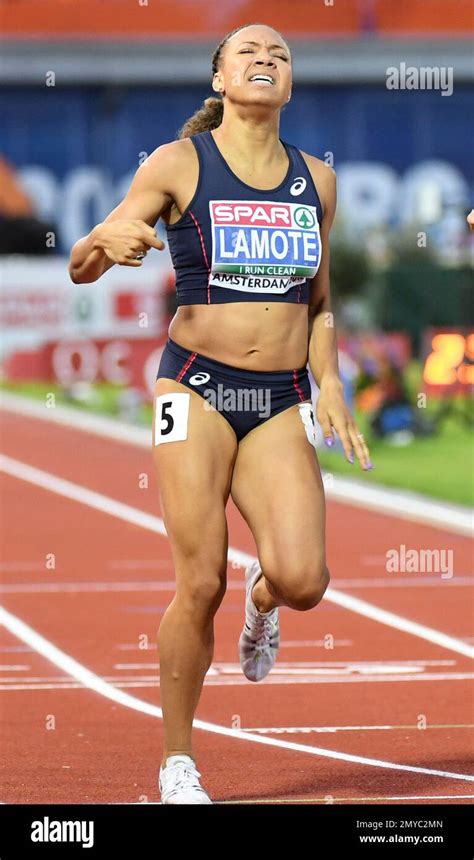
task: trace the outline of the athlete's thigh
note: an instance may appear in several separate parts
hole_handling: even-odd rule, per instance
[[[234,501],[249,525],[256,541],[260,561],[270,569],[279,570],[286,564],[298,561],[302,569],[313,566],[318,560],[323,563],[325,548],[325,501],[323,484],[315,449],[308,439],[297,404],[274,416],[249,433],[240,444],[234,468],[231,492]]]
[[[153,427],[153,459],[156,467],[164,521],[174,554],[181,557],[196,556],[200,549],[206,548],[211,559],[213,551],[221,554],[226,553],[227,530],[225,516],[225,505],[229,495],[233,465],[237,449],[235,434],[221,414],[209,408],[204,398],[178,382],[160,377],[155,384]]]

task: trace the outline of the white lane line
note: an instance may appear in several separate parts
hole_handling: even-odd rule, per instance
[[[45,567],[44,562],[42,563],[35,561],[20,561],[0,562],[0,571],[7,572],[30,571],[44,571]]]
[[[324,648],[326,644],[324,640],[280,640],[280,648],[302,648],[315,647]],[[125,643],[121,644],[116,644],[115,647],[117,650],[128,651],[140,651],[153,650],[151,649],[141,648],[138,643]],[[336,639],[334,642],[334,648],[343,647],[348,647],[354,645],[353,640],[340,640]],[[455,661],[446,661],[449,663],[455,663]]]
[[[34,418],[83,432],[87,432],[106,439],[111,439],[137,447],[152,449],[152,429],[140,427],[103,416],[85,412],[84,410],[63,405],[56,405],[52,408],[47,406],[45,401],[35,400],[31,398],[2,390],[0,394],[0,407],[17,414]]]
[[[416,493],[380,486],[374,486],[363,480],[347,479],[333,474],[330,487],[325,486],[326,497],[346,504],[371,510],[404,519],[436,526],[443,530],[471,536],[473,532],[473,516],[471,511],[464,506],[430,499]],[[59,405],[49,409],[45,403],[6,391],[0,391],[0,407],[21,415],[25,415],[84,432],[88,432],[107,439],[150,450],[152,446],[152,428],[140,428],[108,417],[91,414],[72,407]]]
[[[360,676],[329,676],[321,677],[306,675],[301,676],[279,675],[268,675],[260,684],[264,686],[276,686],[302,684],[312,685],[319,684],[336,684],[361,683],[365,684],[398,682],[441,681],[445,682],[473,680],[474,673],[455,673],[445,674],[432,673],[424,675]],[[0,689],[4,691],[34,689],[67,689],[81,686],[73,682],[58,680],[50,682],[43,678],[33,679],[24,679],[24,683],[19,683],[17,679],[3,678]],[[154,688],[159,686],[159,675],[137,675],[131,680],[127,680],[125,676],[116,676],[102,678],[118,688]],[[227,676],[216,674],[208,673],[204,681],[205,686],[248,686],[252,684],[242,675]]]
[[[144,582],[130,581],[88,582],[54,582],[12,583],[0,585],[0,593],[17,594],[79,592],[83,593],[92,592],[120,592],[175,591],[176,584],[174,580],[160,581],[153,580]],[[449,585],[472,587],[474,582],[469,582],[458,579],[445,580],[437,579],[436,583],[420,582],[405,582],[400,580],[386,583],[386,587],[425,586],[436,584],[443,588]],[[334,578],[332,588],[340,589],[345,588],[349,589],[362,587],[370,589],[381,587],[373,580],[368,580],[364,587],[357,584],[353,586],[351,580],[342,580]],[[227,578],[227,590],[245,591],[245,580],[234,580]],[[319,645],[324,646],[323,640],[319,640]],[[468,642],[473,637],[466,637]],[[44,571],[43,564],[40,569]],[[309,644],[313,644],[312,640]]]
[[[124,706],[148,715],[162,719],[163,715],[162,709],[148,702],[139,699],[114,687],[60,649],[15,615],[0,606],[0,622],[15,636],[33,648],[52,663],[87,687],[108,699]],[[195,718],[193,727],[211,733],[235,739],[243,740],[317,756],[380,768],[424,774],[428,776],[439,776],[445,778],[474,782],[474,775],[439,770],[406,765],[300,744],[252,734],[236,729],[232,729]]]
[[[336,797],[332,795],[325,795],[327,796],[304,798],[292,798],[282,799],[282,798],[223,801],[219,801],[218,805],[253,804],[299,804],[320,803],[326,805],[330,805],[334,803],[362,803],[372,801],[382,802],[402,800],[415,801],[442,800],[452,800],[474,798],[474,795],[462,795],[402,796],[385,796],[371,797],[367,796],[357,797]]]
[[[474,585],[474,577],[469,575],[464,576],[454,573],[452,578],[444,578],[440,575],[436,576],[431,576],[421,573],[415,577],[409,576],[403,573],[390,574],[386,573],[384,577],[378,577],[356,578],[352,579],[344,578],[334,578],[331,580],[336,588],[342,588],[353,589],[376,588],[383,589],[387,588],[428,587],[441,587],[444,589],[446,585],[468,587],[472,588]],[[389,578],[394,576],[399,577],[395,579]]]
[[[408,730],[421,731],[417,725],[350,725],[346,726],[324,726],[302,727],[241,727],[242,731],[254,732],[258,734],[266,734],[268,733],[281,734],[336,733],[342,731],[384,731],[388,730],[393,731]],[[474,724],[432,724],[426,726],[426,729],[450,729],[457,728],[466,729],[474,728]]]
[[[10,475],[72,500],[88,506],[103,513],[111,515],[124,521],[162,535],[166,537],[166,530],[162,519],[97,492],[9,457],[1,453],[0,458],[0,470]]]
[[[336,667],[332,665],[317,667],[310,666],[301,668],[296,665],[287,666],[278,663],[272,670],[272,677],[279,675],[308,676],[314,675],[319,676],[348,675],[358,671],[361,675],[399,674],[415,674],[424,672],[423,667],[406,665],[394,666],[389,665],[371,666],[348,666]],[[113,665],[113,669],[119,671],[155,670],[159,669],[159,663],[118,663]],[[212,674],[241,674],[241,666],[228,665],[221,667],[214,664],[208,671]]]
[[[384,802],[392,800],[412,800],[416,801],[462,799],[474,798],[474,795],[456,795],[386,796],[370,797],[366,796],[358,797],[338,797],[331,795],[326,796],[303,798],[262,798],[221,801],[216,801],[215,805],[268,804],[299,804],[320,803],[326,805],[331,805],[335,803],[361,803],[369,801],[377,801]],[[133,803],[129,802],[110,802],[105,805],[135,806],[143,803],[138,801]],[[147,805],[162,805],[161,802],[147,801]]]
[[[311,672],[322,669],[325,673],[329,671],[337,673],[344,673],[358,671],[364,674],[371,674],[383,672],[397,673],[410,672],[422,672],[426,666],[454,666],[458,662],[454,660],[441,660],[427,661],[423,660],[375,661],[297,661],[286,662],[279,660],[272,669],[272,675],[278,672],[285,673],[287,669],[290,673],[294,670]],[[158,669],[160,663],[150,662],[141,662],[115,663],[113,668],[117,670]],[[215,672],[231,672],[240,674],[241,670],[240,664],[214,661],[211,667]]]
[[[168,569],[172,568],[172,559],[158,559],[122,560],[111,560],[107,562],[107,567],[112,570],[150,570],[154,571],[158,568],[163,569],[163,568]],[[472,580],[474,583],[474,576]]]
[[[30,653],[31,649],[27,647],[23,646],[0,646],[0,653]]]
[[[329,667],[359,669],[363,670],[368,667],[373,671],[376,669],[393,669],[396,667],[406,668],[410,671],[412,667],[439,666],[452,666],[457,665],[457,661],[452,659],[447,660],[409,660],[391,661],[387,660],[373,661],[368,660],[364,661],[351,660],[339,661],[295,661],[287,662],[278,660],[271,672],[276,670],[278,666],[285,668],[292,668],[296,667],[301,668],[327,668]],[[227,663],[215,661],[212,665],[223,670],[229,668],[240,670],[239,664],[233,663]]]
[[[419,522],[446,530],[469,536],[473,535],[473,513],[467,508],[425,498],[414,493],[370,485],[360,480],[349,480],[333,475],[331,490],[325,488],[325,492],[329,498],[345,503],[349,501],[351,505],[398,517],[415,522]]]
[[[113,669],[118,671],[133,670],[139,670],[144,669],[150,671],[159,669],[160,665],[159,663],[151,662],[145,663],[117,663],[113,665]]]
[[[33,594],[107,592],[174,592],[176,588],[175,580],[167,581],[151,581],[139,582],[135,581],[95,582],[46,582],[5,584],[0,586],[0,594]],[[228,580],[226,590],[245,591],[245,582]]]
[[[413,635],[446,649],[454,651],[467,657],[474,658],[474,648],[463,641],[437,630],[410,620],[343,592],[328,588],[324,596],[332,602],[340,606],[378,622]]]
[[[2,666],[0,663],[0,673],[10,671],[14,672],[15,671],[23,671],[27,670],[31,668],[31,666],[22,664],[10,665],[3,664]]]
[[[282,640],[280,643],[280,648],[297,648],[318,647],[327,649],[327,642],[324,640]],[[354,644],[353,640],[345,639],[334,639],[334,648],[345,647],[350,647]]]
[[[132,524],[166,537],[166,529],[162,519],[109,497],[4,455],[0,455],[0,469],[10,475],[77,502]],[[355,613],[398,630],[405,632],[449,650],[474,658],[474,648],[466,643],[451,636],[388,611],[355,597],[328,587],[323,598]],[[254,561],[256,557],[229,546],[228,560],[245,567]]]
[[[336,675],[343,676],[347,676],[357,672],[362,675],[367,676],[380,676],[381,674],[392,675],[417,675],[423,672],[423,667],[411,666],[394,666],[366,667],[321,667],[317,668],[309,667],[298,667],[297,664],[285,667],[277,663],[272,670],[272,677],[281,674],[289,676],[332,676]],[[240,675],[241,671],[241,666],[236,664],[232,665],[230,664],[222,669],[215,669],[219,674]]]

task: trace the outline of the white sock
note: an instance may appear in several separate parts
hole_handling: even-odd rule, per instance
[[[194,759],[188,754],[182,754],[174,754],[170,756],[167,757],[166,762],[164,767],[166,768],[167,767],[169,762],[174,759],[183,759],[181,758],[190,759],[194,762]]]

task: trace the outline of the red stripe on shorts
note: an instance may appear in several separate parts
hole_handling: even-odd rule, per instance
[[[181,382],[182,379],[191,365],[197,357],[197,353],[193,352],[188,358],[181,370],[176,378],[176,381]]]
[[[293,383],[295,390],[296,390],[301,401],[303,401],[306,399],[298,383],[298,372],[295,368],[293,371]]]

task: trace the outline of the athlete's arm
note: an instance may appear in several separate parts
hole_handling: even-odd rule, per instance
[[[310,163],[310,169],[317,187],[324,213],[320,230],[321,242],[321,262],[317,273],[312,281],[309,300],[309,362],[314,377],[319,387],[323,384],[338,384],[343,387],[339,376],[336,333],[331,303],[329,271],[329,236],[336,209],[336,179],[334,170],[313,157]]]
[[[156,237],[155,224],[162,213],[173,204],[173,177],[179,176],[179,164],[183,154],[182,141],[177,141],[157,148],[137,170],[124,200],[99,224],[85,237],[78,240],[72,248],[69,265],[69,273],[73,283],[89,283],[95,281],[115,264],[140,268],[142,261],[134,259],[137,254],[152,247],[161,250],[165,247],[163,242]]]
[[[368,449],[344,399],[342,382],[339,376],[336,327],[331,302],[329,267],[329,237],[336,210],[336,176],[333,169],[318,159],[304,155],[317,187],[324,213],[321,228],[321,260],[319,269],[312,282],[309,301],[309,351],[308,360],[311,371],[320,390],[317,406],[317,417],[322,429],[326,444],[331,445],[333,441],[332,427],[338,433],[348,461],[352,463],[354,450],[363,469],[372,468]]]

